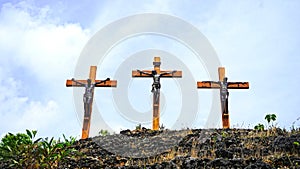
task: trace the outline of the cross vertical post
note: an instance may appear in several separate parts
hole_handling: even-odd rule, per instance
[[[228,104],[228,100],[229,94],[228,89],[249,89],[249,82],[227,82],[227,78],[228,79],[225,75],[225,68],[223,67],[219,67],[218,70],[219,77],[219,81],[198,81],[197,84],[197,88],[200,89],[202,88],[207,89],[209,88],[214,89],[220,89],[220,98],[221,104],[222,122],[223,128],[229,128],[230,126],[229,115]]]
[[[175,71],[177,70],[169,71],[161,71],[160,68],[161,62],[160,57],[154,57],[154,63],[153,61],[154,69],[152,70],[133,70],[132,73],[132,77],[152,77],[153,79],[152,89],[151,91],[153,94],[153,115],[152,126],[153,130],[159,130],[160,118],[160,90],[161,86],[160,82],[160,78],[181,78],[182,76],[182,71]]]
[[[157,130],[159,129],[160,113],[160,91],[157,91],[159,92],[153,94],[153,127],[152,125],[153,130]],[[154,69],[158,75],[159,73],[160,75],[160,67],[161,63],[160,61],[160,57],[154,57],[154,63],[153,61]]]
[[[224,67],[219,67],[218,69],[219,79],[220,84],[221,82],[220,91],[221,108],[222,114],[222,120],[223,128],[229,128],[230,124],[229,119],[228,102],[228,98],[229,94],[227,88],[227,84],[224,84],[227,83],[227,78],[226,81],[225,83],[225,69]]]
[[[96,79],[96,75],[97,67],[95,66],[91,66],[90,68],[89,79],[85,80],[75,80],[74,78],[66,81],[66,86],[69,87],[85,87],[85,92],[83,96],[84,108],[84,115],[82,131],[82,139],[85,139],[89,137],[90,125],[91,118],[92,112],[92,106],[94,94],[94,87],[116,87],[117,85],[117,81],[115,80],[111,80],[108,78],[105,80],[94,80]]]

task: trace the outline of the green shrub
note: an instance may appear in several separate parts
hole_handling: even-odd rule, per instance
[[[264,125],[260,123],[258,124],[253,128],[258,131],[263,131],[264,129]]]
[[[60,161],[64,160],[65,157],[70,156],[72,157],[72,152],[75,152],[75,149],[69,147],[77,140],[71,136],[69,140],[63,135],[64,140],[62,143],[60,140],[56,141],[53,137],[50,139],[46,138],[44,139],[40,138],[36,139],[35,138],[37,131],[32,131],[26,130],[26,134],[22,133],[13,134],[9,133],[2,138],[0,145],[0,160],[10,164],[10,167],[17,168],[57,168]]]

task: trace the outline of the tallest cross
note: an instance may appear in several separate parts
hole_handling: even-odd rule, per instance
[[[161,57],[154,57],[154,63],[153,61],[154,69],[152,70],[136,70],[132,71],[132,77],[149,77],[153,78],[152,90],[151,91],[153,94],[153,130],[157,130],[159,129],[160,113],[160,90],[161,86],[160,82],[160,78],[181,78],[182,76],[182,71],[175,71],[177,70],[169,71],[161,71],[160,68],[161,63],[160,58]]]

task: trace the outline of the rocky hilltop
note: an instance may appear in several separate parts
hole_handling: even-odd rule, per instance
[[[83,140],[76,141],[73,147],[81,153],[81,157],[72,158],[68,158],[60,164],[60,168],[156,168],[225,168],[256,168],[300,168],[300,130],[287,131],[277,128],[263,131],[259,131],[248,129],[203,129],[183,130],[177,131],[167,130],[155,131],[143,128],[139,130],[125,130],[117,134],[105,136],[100,136]]]

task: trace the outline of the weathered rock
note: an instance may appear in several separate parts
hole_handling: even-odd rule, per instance
[[[227,160],[222,158],[217,158],[208,163],[208,166],[216,168],[215,167],[225,166],[223,167],[225,167],[229,165],[231,163]]]
[[[216,157],[219,158],[231,158],[229,159],[233,158],[233,153],[230,151],[222,149],[219,149],[215,151]]]
[[[271,169],[273,168],[269,165],[261,161],[257,161],[254,163],[249,165],[244,169]]]
[[[292,135],[289,137],[280,136],[276,138],[273,142],[272,146],[275,150],[276,151],[282,151],[291,153],[295,153],[299,154],[300,152],[300,145],[299,147],[300,139],[300,134],[294,134],[296,135]],[[296,144],[294,143],[298,143],[298,145]]]

